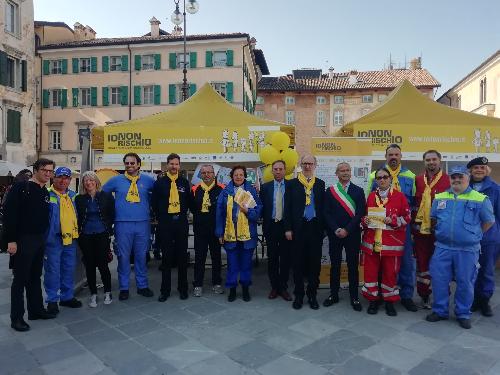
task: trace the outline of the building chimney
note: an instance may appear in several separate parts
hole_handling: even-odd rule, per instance
[[[75,40],[78,41],[95,39],[96,33],[89,25],[85,26],[78,22],[77,21],[74,25],[74,32]]]
[[[160,29],[159,25],[162,23],[154,17],[152,17],[149,22],[150,22],[151,28],[151,37],[156,38],[160,36]]]
[[[179,36],[183,35],[183,30],[181,26],[177,25],[175,25],[171,34],[171,35],[175,36]]]
[[[410,69],[414,70],[419,69],[423,68],[422,67],[421,61],[421,57],[417,57],[410,60]]]
[[[329,79],[333,79],[334,77],[334,67],[330,67],[328,70],[329,74],[328,72],[328,77]]]
[[[351,70],[349,73],[348,79],[348,83],[349,85],[353,85],[357,83],[358,81],[357,77],[358,73],[357,70]]]
[[[88,40],[95,39],[96,35],[96,33],[94,29],[87,25],[85,27],[85,36],[86,40]]]

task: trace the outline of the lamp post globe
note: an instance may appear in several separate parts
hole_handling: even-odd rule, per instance
[[[191,14],[194,14],[198,12],[199,8],[199,3],[195,0],[189,0],[186,6],[186,11]]]
[[[175,11],[172,13],[171,18],[171,22],[176,25],[178,26],[182,24],[184,20],[184,17],[181,12],[180,14],[179,8],[177,3]]]

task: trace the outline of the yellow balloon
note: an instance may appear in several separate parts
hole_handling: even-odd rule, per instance
[[[286,164],[286,173],[289,174],[293,172],[298,162],[299,158],[299,156],[296,150],[287,148],[289,149],[284,150],[280,155],[282,159]]]
[[[280,158],[280,154],[278,150],[276,150],[273,146],[269,145],[264,146],[259,152],[259,156],[261,161],[265,164],[267,165],[272,163]]]
[[[266,144],[272,144],[272,139],[273,135],[277,132],[273,131],[269,131],[265,132],[265,138],[264,140]]]
[[[292,173],[291,173],[285,176],[285,178],[286,180],[290,180],[294,178],[294,174]]]
[[[269,164],[264,170],[263,173],[263,182],[265,183],[273,180],[274,177],[272,173],[272,168]]]
[[[290,139],[288,135],[282,131],[274,133],[271,139],[271,144],[277,149],[281,151],[281,150],[285,150],[289,147],[290,143]]]

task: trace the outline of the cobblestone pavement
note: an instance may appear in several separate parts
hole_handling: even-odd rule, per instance
[[[239,297],[235,303],[227,303],[226,295],[214,295],[206,284],[204,296],[181,301],[175,291],[166,303],[156,302],[161,278],[157,261],[149,263],[150,285],[156,294],[154,298],[144,298],[131,289],[131,299],[119,303],[117,291],[112,305],[102,305],[102,288],[98,308],[92,309],[86,306],[88,291],[84,290],[78,295],[85,303],[83,308],[74,310],[63,307],[57,319],[48,321],[30,321],[31,331],[22,334],[10,329],[9,309],[11,273],[8,269],[8,255],[0,254],[0,374],[7,374],[155,374],[196,375],[229,374],[268,375],[277,374],[298,375],[345,374],[455,374],[500,374],[500,291],[492,300],[495,316],[487,319],[475,312],[471,331],[460,328],[454,319],[431,324],[423,320],[428,311],[408,312],[398,305],[398,317],[387,317],[382,309],[376,317],[366,314],[366,300],[363,312],[355,312],[349,307],[347,294],[343,293],[339,304],[313,312],[306,303],[301,311],[292,310],[291,303],[281,299],[267,300],[269,290],[265,261],[255,268],[251,302],[245,303]],[[328,294],[327,290],[321,290],[318,296],[321,303]],[[117,287],[115,263],[113,266],[113,288]],[[192,281],[192,267],[188,274]]]

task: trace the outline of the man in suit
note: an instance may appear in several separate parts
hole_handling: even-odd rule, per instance
[[[263,205],[263,230],[266,240],[268,252],[268,273],[271,285],[271,290],[268,296],[269,299],[275,299],[279,295],[288,302],[292,300],[287,290],[287,284],[289,275],[291,256],[291,243],[285,236],[283,217],[285,197],[288,187],[288,181],[284,180],[286,167],[284,160],[277,160],[272,165],[272,173],[274,177],[273,181],[263,184],[260,193]]]
[[[314,176],[317,163],[316,158],[311,155],[304,155],[301,159],[302,172],[294,179],[290,181],[290,194],[286,194],[284,222],[286,239],[293,240],[292,249],[292,261],[295,287],[294,291],[295,299],[293,303],[293,309],[302,309],[304,294],[307,294],[309,306],[316,311],[319,307],[316,297],[319,281],[319,277],[321,266],[322,247],[324,232],[323,202],[325,187],[324,181]],[[304,291],[304,276],[308,281],[307,292]]]
[[[153,188],[152,201],[152,205],[155,215],[158,220],[158,228],[161,235],[160,239],[162,254],[162,280],[160,294],[158,301],[163,303],[169,298],[171,290],[171,270],[174,257],[177,261],[178,273],[178,288],[180,300],[188,299],[187,265],[188,259],[187,251],[188,243],[188,232],[189,228],[187,212],[191,204],[192,197],[189,181],[180,175],[180,156],[174,153],[167,156],[167,171],[164,176],[156,180]]]
[[[329,240],[329,253],[331,262],[330,281],[330,295],[322,304],[327,307],[339,302],[340,272],[343,247],[345,250],[348,269],[349,290],[352,309],[360,312],[362,308],[358,298],[358,268],[361,236],[360,221],[366,210],[366,202],[363,189],[351,182],[351,166],[344,162],[337,165],[336,172],[339,182],[328,189],[325,193],[324,203],[325,207],[324,211],[325,223]]]

